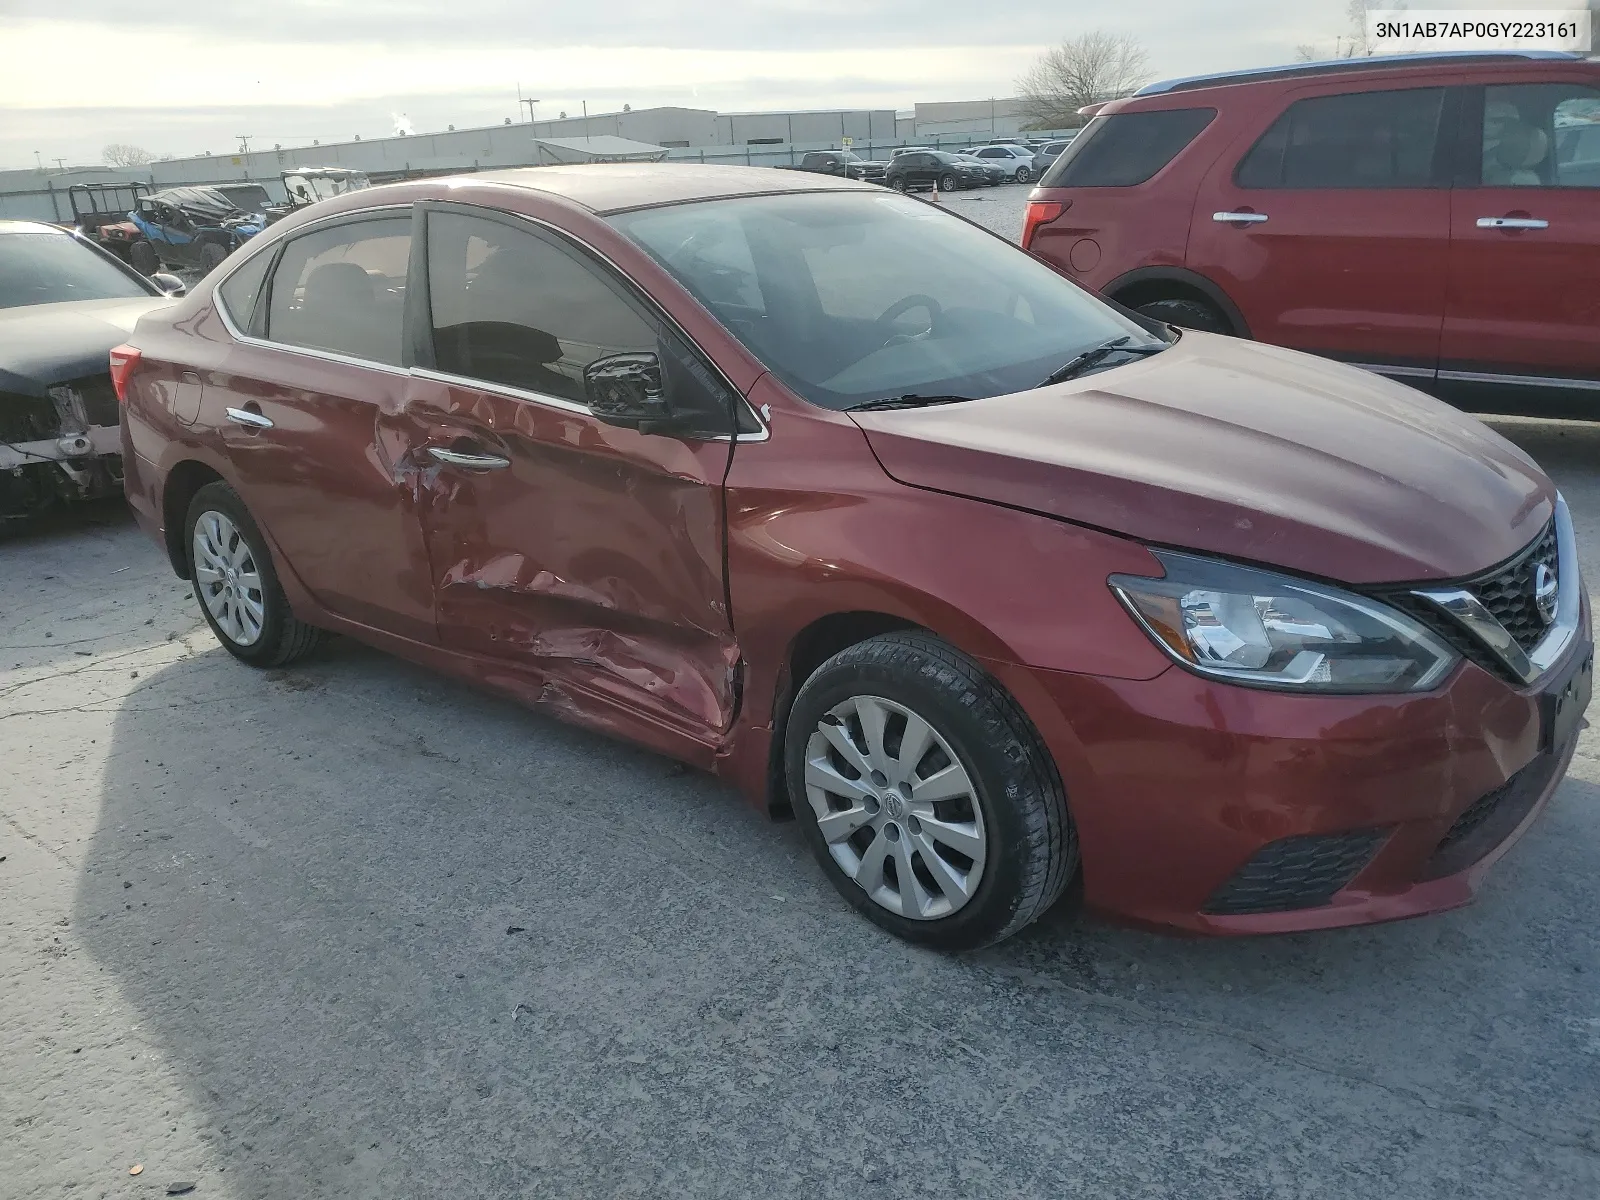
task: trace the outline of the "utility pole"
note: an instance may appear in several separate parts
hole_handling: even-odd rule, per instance
[[[589,127],[587,121],[587,101],[582,100],[582,107],[585,135],[585,140],[589,140]]]
[[[58,172],[64,174],[65,172],[64,158],[58,157],[54,159],[58,165]]]
[[[247,155],[249,152],[249,143],[252,139],[254,135],[237,135],[240,143],[240,151],[241,155]]]
[[[40,173],[43,173],[42,158],[40,152],[36,150],[35,152],[37,166]]]
[[[529,113],[529,121],[531,125],[535,122],[534,109],[534,105],[540,101],[533,98],[523,98],[518,103],[526,106]]]

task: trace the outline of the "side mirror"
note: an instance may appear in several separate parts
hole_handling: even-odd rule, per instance
[[[186,294],[187,288],[183,280],[176,275],[164,272],[158,272],[150,275],[150,280],[166,295],[170,297],[180,297]]]
[[[660,433],[672,430],[676,423],[665,393],[660,359],[655,353],[620,353],[595,359],[584,368],[583,379],[585,396],[594,416],[605,423],[637,430],[642,433]]]

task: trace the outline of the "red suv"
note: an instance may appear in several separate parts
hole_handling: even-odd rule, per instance
[[[1381,920],[1459,905],[1553,791],[1571,758],[1593,668],[1588,613],[1568,508],[1533,461],[1473,418],[1375,375],[1295,352],[1154,323],[1115,309],[1001,238],[931,204],[866,183],[771,169],[657,164],[550,168],[377,187],[312,206],[273,226],[114,354],[129,500],[229,653],[252,666],[282,666],[335,630],[719,774],[763,809],[795,813],[824,871],[850,902],[898,935],[949,948],[983,945],[1023,927],[1080,876],[1088,904],[1128,920],[1215,934],[1277,931]]]
[[[1180,325],[1258,339],[1360,364],[1473,409],[1594,417],[1600,400],[1600,64],[1562,53],[1375,57],[1164,82],[1104,106],[1033,191],[1022,244],[1120,304]]]

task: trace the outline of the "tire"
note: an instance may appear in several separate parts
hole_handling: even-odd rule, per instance
[[[940,176],[937,182],[938,189],[945,192],[951,192],[957,189],[959,185],[957,178],[954,174],[948,173]]]
[[[243,501],[226,483],[216,482],[201,488],[194,496],[186,514],[185,545],[193,593],[211,630],[225,649],[242,662],[262,668],[283,666],[307,655],[320,642],[322,631],[295,618],[280,586],[266,543]],[[227,589],[242,580],[246,585],[253,574],[257,587],[242,586],[229,605]],[[209,562],[233,568],[238,575],[222,576]],[[201,549],[196,539],[207,542],[214,554]],[[216,579],[201,579],[207,572]]]
[[[1015,174],[1015,182],[1019,184],[1025,184],[1030,182],[1033,177],[1030,168],[1026,167],[1020,167]]]
[[[207,242],[201,246],[200,255],[200,266],[202,275],[207,275],[223,262],[230,253],[226,248],[215,242]]]
[[[1012,935],[1042,914],[1059,898],[1078,866],[1077,844],[1057,768],[1034,727],[1012,698],[975,662],[932,634],[909,632],[882,635],[846,648],[823,663],[799,689],[785,731],[785,772],[794,811],[819,863],[844,898],[879,926],[909,941],[948,951],[974,950]],[[930,730],[919,752],[906,747],[914,717]],[[917,800],[918,785],[926,790],[937,774],[949,796]],[[874,745],[862,713],[876,724],[878,753],[864,756],[859,747]],[[863,767],[878,763],[889,771],[862,772],[839,747],[850,747]],[[917,761],[901,765],[900,754],[918,753]]]
[[[1175,298],[1159,300],[1138,306],[1136,311],[1153,319],[1188,329],[1217,334],[1232,335],[1234,331],[1228,319],[1213,305],[1206,301],[1186,298]]]
[[[907,192],[908,188],[907,181],[904,176],[896,176],[888,178],[888,184],[893,190],[903,193]]]
[[[160,270],[159,258],[152,244],[147,240],[142,239],[132,243],[128,250],[128,260],[135,269],[147,277]]]

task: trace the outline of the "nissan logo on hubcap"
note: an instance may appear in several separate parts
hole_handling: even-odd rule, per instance
[[[905,804],[898,795],[891,793],[885,797],[884,806],[890,819],[900,819],[905,813]]]
[[[1538,613],[1546,626],[1552,622],[1556,614],[1558,599],[1558,577],[1556,571],[1547,563],[1538,563],[1535,569],[1533,583],[1534,600]]]

